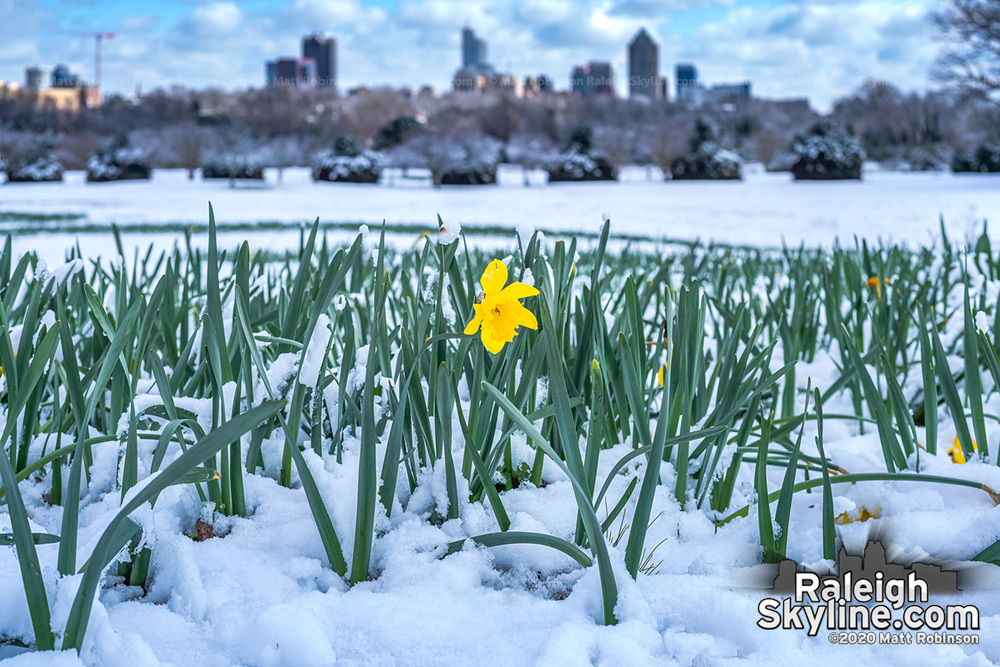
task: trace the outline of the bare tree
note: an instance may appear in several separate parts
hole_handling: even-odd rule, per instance
[[[594,129],[594,145],[601,152],[605,154],[613,166],[616,175],[620,168],[632,162],[633,154],[633,132],[621,122],[612,124],[600,125]]]
[[[207,133],[199,126],[192,124],[186,124],[175,127],[170,135],[174,152],[180,166],[188,170],[189,181],[194,179],[195,171],[201,164],[204,147],[208,140]]]
[[[278,171],[278,183],[283,184],[283,173],[286,168],[306,164],[306,151],[303,141],[293,135],[275,137],[267,146],[267,150],[269,161]]]
[[[757,159],[761,162],[765,169],[768,169],[775,157],[788,143],[788,138],[770,129],[764,129],[753,134],[750,138],[750,142],[756,155]]]
[[[673,161],[686,151],[690,135],[690,128],[687,123],[668,122],[662,125],[653,137],[654,156],[664,175],[670,174]]]
[[[949,45],[936,64],[934,73],[938,79],[952,83],[964,90],[992,99],[1000,90],[1000,0],[948,0],[946,6],[932,17]]]

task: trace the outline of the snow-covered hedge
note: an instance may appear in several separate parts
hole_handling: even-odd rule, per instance
[[[838,127],[828,122],[817,123],[808,133],[793,138],[789,151],[796,158],[791,170],[796,180],[837,180],[860,179],[865,153],[858,142]]]
[[[97,153],[88,160],[86,167],[86,181],[91,182],[103,182],[123,180],[149,179],[151,173],[146,152],[131,145],[126,137],[122,136],[103,146]]]
[[[361,149],[350,137],[337,137],[333,149],[317,154],[313,160],[314,165],[312,175],[314,181],[361,183],[378,183],[384,164],[384,159],[379,152]]]
[[[441,173],[441,185],[478,185],[495,184],[498,160],[497,153],[483,154],[469,152],[457,159]]]
[[[722,147],[715,137],[715,133],[707,123],[698,122],[688,153],[680,156],[672,162],[670,177],[674,180],[740,180],[742,176],[742,160],[739,155]]]
[[[239,179],[262,180],[265,163],[264,156],[258,151],[217,150],[209,153],[202,162],[202,179]]]
[[[591,129],[587,126],[581,126],[575,129],[563,151],[550,160],[545,168],[549,175],[549,182],[570,181],[609,181],[616,180],[615,170],[608,158],[593,149]]]
[[[34,182],[54,182],[63,180],[63,169],[61,164],[46,153],[35,153],[0,162],[0,168],[7,172],[7,182],[15,183]]]
[[[975,151],[958,151],[953,158],[951,166],[954,173],[1000,173],[1000,141],[984,141]]]

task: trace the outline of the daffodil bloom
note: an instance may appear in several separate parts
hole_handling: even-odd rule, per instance
[[[882,284],[889,286],[890,284],[888,277],[884,277],[880,280],[878,276],[871,276],[865,285],[869,289],[874,287],[876,290],[878,300],[881,301],[882,295]]]
[[[880,508],[876,507],[870,511],[867,507],[863,507],[859,513],[851,512],[852,513],[844,512],[835,517],[835,523],[842,525],[858,522],[865,522],[874,519],[879,518],[880,514]]]
[[[467,335],[472,335],[481,329],[481,339],[484,346],[492,353],[499,353],[507,342],[512,342],[519,326],[537,329],[537,321],[534,315],[521,304],[520,299],[538,294],[538,289],[519,282],[514,282],[507,286],[508,272],[506,265],[498,260],[493,260],[483,273],[480,281],[482,289],[478,302],[474,305],[475,315],[463,332]]]
[[[951,448],[946,452],[951,456],[953,463],[960,464],[966,463],[966,459],[959,439],[960,438],[956,437]],[[973,450],[978,451],[977,443],[973,442]]]

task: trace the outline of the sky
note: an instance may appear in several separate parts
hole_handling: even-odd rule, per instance
[[[928,16],[940,0],[197,0],[131,1],[125,0],[0,0],[0,79],[22,83],[27,65],[65,63],[91,81],[94,75],[94,38],[60,31],[111,31],[115,38],[104,42],[103,77],[105,90],[129,94],[177,84],[195,88],[211,86],[234,89],[263,85],[266,59],[299,55],[301,36],[315,31],[335,35],[338,40],[338,86],[343,90],[358,85],[431,86],[446,90],[460,61],[460,28],[469,23],[488,44],[490,61],[497,68],[520,76],[548,74],[558,89],[568,88],[571,67],[596,59],[616,62],[620,95],[627,80],[627,43],[643,26],[660,45],[660,68],[672,87],[677,62],[693,62],[705,84],[750,80],[756,96],[772,98],[809,98],[817,109],[828,110],[835,99],[858,89],[867,79],[885,80],[906,91],[929,88],[929,70],[941,47]]]

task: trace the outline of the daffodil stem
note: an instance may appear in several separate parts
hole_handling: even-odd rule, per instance
[[[419,375],[418,365],[424,353],[436,343],[447,340],[471,337],[463,332],[448,332],[427,338],[414,357],[410,371],[403,382],[394,413],[385,457],[385,461],[379,493],[379,498],[386,510],[387,514],[391,514],[393,497],[395,496],[396,473],[400,459],[403,423],[407,405],[407,401],[410,384],[414,377]]]

